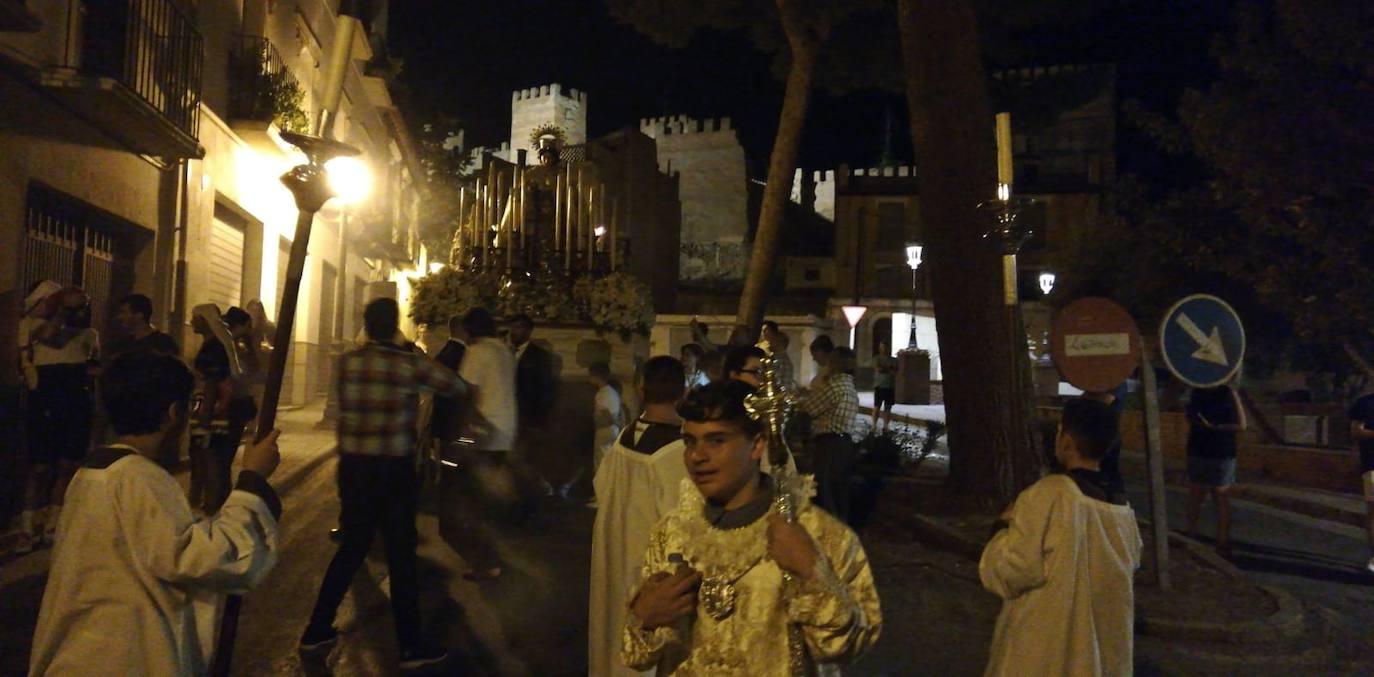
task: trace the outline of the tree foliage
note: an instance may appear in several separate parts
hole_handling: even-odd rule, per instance
[[[457,117],[441,115],[432,121],[420,124],[417,136],[420,148],[420,162],[425,172],[423,179],[428,185],[430,199],[422,202],[420,218],[420,236],[432,258],[447,261],[457,226],[457,213],[459,190],[471,172],[471,159],[463,145],[463,124]]]
[[[1256,300],[1282,316],[1302,343],[1363,348],[1374,343],[1374,309],[1368,301],[1374,278],[1374,127],[1369,118],[1374,102],[1374,5],[1326,0],[1277,0],[1241,6],[1233,34],[1217,41],[1213,51],[1221,76],[1207,88],[1185,92],[1176,115],[1168,118],[1136,109],[1133,114],[1165,148],[1197,157],[1209,173],[1204,185],[1169,195],[1153,206],[1128,215],[1137,228],[1148,228],[1162,252],[1176,256],[1196,272],[1222,276],[1254,292]]]

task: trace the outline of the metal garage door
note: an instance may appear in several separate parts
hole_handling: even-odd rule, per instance
[[[244,230],[222,219],[218,212],[213,220],[208,255],[207,301],[217,304],[222,313],[231,307],[240,305],[243,280],[245,237]]]

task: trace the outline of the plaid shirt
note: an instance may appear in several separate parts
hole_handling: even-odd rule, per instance
[[[417,441],[417,416],[420,391],[433,391],[446,396],[463,395],[467,385],[455,374],[422,354],[410,352],[388,343],[373,342],[346,354],[340,359],[337,383],[340,409],[337,432],[340,453],[374,456],[405,457],[415,453]]]
[[[837,374],[827,379],[813,390],[801,401],[800,408],[813,417],[812,429],[815,435],[834,433],[849,435],[854,431],[854,422],[859,410],[859,402],[852,375],[846,374]]]

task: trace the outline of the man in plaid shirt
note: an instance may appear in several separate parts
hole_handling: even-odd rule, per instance
[[[850,479],[855,461],[856,451],[852,436],[859,407],[857,392],[854,384],[855,356],[851,348],[836,348],[824,369],[800,404],[800,408],[812,416],[812,447],[819,501],[822,507],[841,520],[847,522],[850,502]]]
[[[337,643],[338,634],[333,625],[338,606],[370,548],[374,533],[380,530],[385,546],[391,583],[391,601],[398,640],[401,668],[408,669],[441,662],[448,652],[428,644],[421,637],[417,586],[416,543],[417,485],[414,456],[417,446],[417,423],[419,396],[423,390],[454,398],[467,393],[466,385],[457,375],[425,356],[394,343],[398,332],[399,310],[395,300],[383,298],[368,303],[364,316],[368,344],[343,356],[339,364],[338,478],[341,504],[340,546],[326,572],[311,620],[299,644],[304,651],[318,651]]]

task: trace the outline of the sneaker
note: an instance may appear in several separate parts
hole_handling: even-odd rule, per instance
[[[422,646],[402,650],[400,654],[399,667],[404,670],[410,670],[432,665],[442,662],[448,658],[449,652],[443,648],[422,645]]]
[[[299,644],[299,649],[304,652],[313,652],[330,649],[338,642],[338,633],[335,628],[330,627],[323,631],[315,631],[311,629],[307,629]]]

